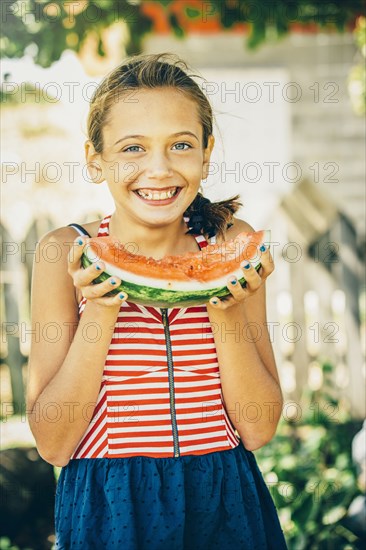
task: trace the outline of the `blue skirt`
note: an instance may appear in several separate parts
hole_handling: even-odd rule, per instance
[[[55,512],[56,550],[94,549],[153,550],[233,550],[287,550],[286,544],[273,501],[253,454],[240,443],[236,448],[202,455],[188,455],[177,458],[154,458],[139,456],[122,458],[72,459],[61,471],[56,491]]]

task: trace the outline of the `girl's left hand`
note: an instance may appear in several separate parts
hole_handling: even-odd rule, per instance
[[[221,299],[215,296],[210,299],[209,305],[216,309],[226,310],[232,306],[242,302],[247,298],[255,293],[263,284],[266,279],[274,270],[274,262],[271,254],[268,248],[263,245],[259,248],[259,252],[261,255],[261,266],[258,271],[247,262],[246,261],[241,264],[241,267],[245,277],[246,283],[245,287],[241,286],[236,279],[233,278],[227,282],[227,286],[231,294],[228,296]],[[246,269],[245,265],[249,266]]]

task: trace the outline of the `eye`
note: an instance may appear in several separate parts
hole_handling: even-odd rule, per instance
[[[127,152],[133,149],[136,149],[133,151],[131,152],[139,152],[135,150],[142,147],[135,145],[131,145],[133,146],[130,146],[123,150],[123,152]]]
[[[181,146],[187,146],[188,148],[192,148],[192,146],[188,143],[184,142],[180,142],[176,144],[175,143],[175,147],[178,147],[178,150],[188,150],[186,149],[185,149]]]

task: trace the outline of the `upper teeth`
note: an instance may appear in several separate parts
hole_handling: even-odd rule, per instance
[[[170,198],[174,195],[177,189],[175,186],[174,188],[172,188],[167,191],[158,192],[158,191],[143,190],[141,189],[137,190],[137,193],[144,198],[150,200],[162,200]]]

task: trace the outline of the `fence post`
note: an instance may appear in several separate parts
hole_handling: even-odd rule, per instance
[[[24,384],[23,380],[22,369],[24,362],[24,358],[20,350],[20,342],[21,328],[19,325],[19,296],[23,290],[19,273],[20,267],[17,254],[15,252],[10,254],[6,253],[7,249],[6,244],[9,243],[17,245],[5,228],[1,225],[1,242],[3,251],[1,265],[1,282],[4,289],[5,323],[3,326],[3,337],[5,336],[7,347],[7,356],[3,362],[9,367],[12,393],[13,414],[20,414],[25,399]],[[10,325],[6,323],[11,323],[12,330],[7,329]],[[16,251],[16,245],[12,249]]]

